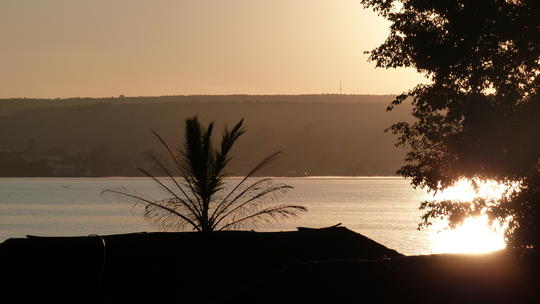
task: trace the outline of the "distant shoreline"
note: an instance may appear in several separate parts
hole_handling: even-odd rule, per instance
[[[382,176],[378,175],[370,176],[327,176],[253,176],[249,178],[290,178],[313,179],[407,179],[398,175],[388,176]],[[65,178],[74,179],[122,179],[126,178],[135,179],[149,179],[148,177],[140,176],[30,176],[26,177],[16,176],[11,177],[9,176],[1,176],[0,179],[43,179],[47,178],[56,179],[67,179]],[[243,178],[246,176],[239,175],[237,176],[228,176],[225,178]],[[155,176],[158,178],[168,179],[170,176]],[[180,178],[179,176],[175,176],[175,178]]]
[[[129,99],[151,99],[164,98],[168,99],[177,98],[185,99],[194,98],[265,98],[300,97],[340,97],[344,98],[357,97],[371,98],[376,97],[394,97],[400,94],[349,94],[327,93],[320,93],[318,94],[314,93],[312,94],[211,94],[167,95],[145,96],[126,96],[121,94],[116,96],[88,97],[78,97],[74,96],[70,97],[58,97],[54,98],[34,97],[8,97],[0,98],[0,101],[18,101],[16,100],[25,101],[72,101],[95,100],[93,101],[116,99],[124,100]]]

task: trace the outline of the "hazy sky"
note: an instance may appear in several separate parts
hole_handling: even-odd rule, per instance
[[[369,10],[363,10],[359,0],[86,0],[0,0],[0,98],[13,97],[58,97],[89,96],[98,97],[124,95],[137,96],[191,94],[282,94],[337,93],[342,79],[343,93],[384,94],[400,93],[422,80],[413,70],[393,70],[375,69],[363,52],[371,49],[383,42],[386,36],[388,23]]]

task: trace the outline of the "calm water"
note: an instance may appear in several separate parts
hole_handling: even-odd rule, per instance
[[[58,236],[122,233],[144,231],[156,231],[156,228],[146,223],[141,215],[141,210],[133,207],[133,203],[117,196],[108,195],[100,196],[101,191],[105,189],[122,189],[155,199],[168,197],[159,187],[147,178],[0,178],[0,241],[13,237],[23,237],[28,234]],[[255,227],[259,231],[278,231],[295,230],[297,226],[316,227],[324,227],[339,223],[380,243],[407,255],[434,253],[433,232],[416,230],[422,212],[418,210],[419,202],[428,197],[425,192],[412,189],[408,180],[400,178],[339,178],[275,178],[273,182],[282,182],[295,187],[279,200],[283,203],[291,203],[305,206],[310,211],[295,219],[282,221],[271,226]],[[239,180],[231,177],[232,182]]]

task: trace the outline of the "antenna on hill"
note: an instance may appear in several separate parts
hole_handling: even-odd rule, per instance
[[[339,95],[342,95],[342,82],[340,79],[340,91]]]

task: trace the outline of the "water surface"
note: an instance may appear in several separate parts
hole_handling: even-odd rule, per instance
[[[155,199],[166,198],[167,194],[160,189],[158,185],[146,178],[0,178],[0,241],[13,237],[22,237],[26,235],[67,236],[97,234],[109,234],[145,231],[157,231],[158,228],[150,225],[142,218],[140,208],[133,208],[133,202],[113,195],[100,195],[104,189],[121,189]],[[308,212],[295,219],[285,220],[275,224],[255,227],[256,231],[280,231],[295,230],[297,226],[314,227],[324,227],[339,223],[384,245],[405,254],[425,254],[434,252],[432,237],[428,231],[417,231],[417,225],[422,213],[418,208],[419,202],[428,197],[424,191],[412,189],[408,180],[396,177],[317,177],[315,178],[274,178],[274,182],[288,184],[294,187],[278,201],[282,203],[302,205],[308,208]],[[238,182],[239,178],[229,178],[230,183]]]

